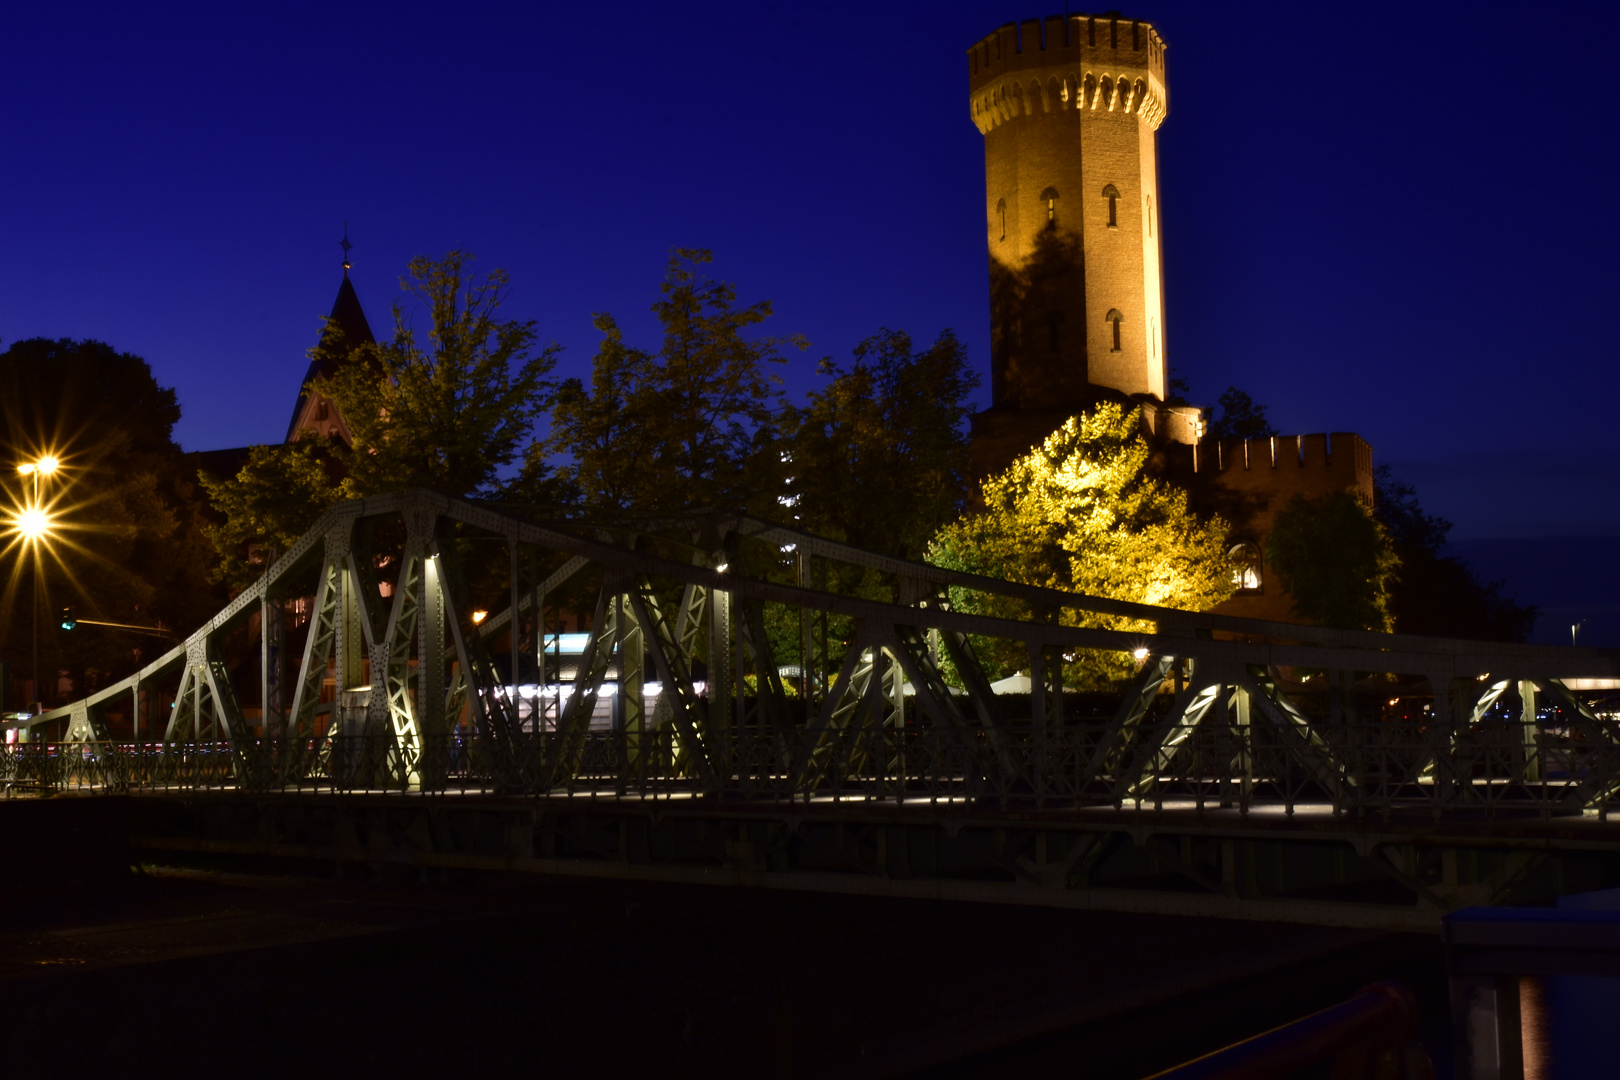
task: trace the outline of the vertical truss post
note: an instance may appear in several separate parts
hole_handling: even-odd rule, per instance
[[[1056,741],[1062,738],[1064,725],[1063,706],[1062,651],[1055,647],[1030,642],[1032,739],[1034,750],[1034,786],[1038,806],[1042,802],[1052,779],[1052,749]]]
[[[1472,798],[1472,791],[1467,785],[1468,769],[1459,769],[1459,744],[1461,731],[1478,723],[1483,714],[1509,686],[1509,682],[1500,682],[1489,687],[1474,700],[1472,708],[1463,707],[1463,687],[1458,692],[1459,709],[1453,713],[1451,693],[1452,673],[1448,671],[1435,671],[1426,676],[1430,683],[1434,733],[1429,740],[1429,750],[1433,756],[1433,811],[1438,816],[1442,807],[1449,805],[1459,798]],[[1465,711],[1470,715],[1466,726],[1462,717]]]
[[[615,595],[611,601],[619,607],[615,617],[620,675],[618,693],[619,707],[626,766],[630,771],[639,771],[642,766],[642,742],[646,727],[645,692],[645,629],[638,620],[633,609],[630,594]]]
[[[888,775],[892,777],[892,789],[896,803],[904,801],[907,785],[906,754],[907,731],[905,691],[907,679],[904,667],[899,661],[897,653],[885,648],[880,653],[883,664],[884,716],[878,733],[880,752],[884,749],[882,741],[886,736],[890,743],[889,752],[885,754]]]
[[[284,692],[286,666],[284,608],[280,593],[267,588],[261,599],[260,608],[261,674],[261,720],[266,739],[279,740],[285,735],[286,722]]]
[[[722,589],[714,589],[708,598],[709,632],[707,655],[707,695],[709,703],[710,737],[715,740],[710,753],[718,760],[729,761],[731,738],[735,721],[733,705],[732,667],[735,644],[732,614],[732,593]]]
[[[1519,680],[1518,687],[1521,703],[1521,740],[1523,767],[1523,781],[1526,785],[1539,783],[1542,779],[1543,772],[1538,740],[1537,687],[1532,680]]]
[[[811,673],[812,653],[811,635],[812,631],[812,620],[807,620],[804,605],[796,606],[799,656],[799,694],[808,717],[813,688]],[[799,588],[810,588],[808,558],[807,554],[801,545],[795,552],[796,584]]]
[[[1253,734],[1250,711],[1251,702],[1249,689],[1242,685],[1238,685],[1233,688],[1230,713],[1231,730],[1236,742],[1236,751],[1229,765],[1229,771],[1238,786],[1238,806],[1245,815],[1251,806],[1254,774],[1253,745]],[[1230,805],[1230,800],[1223,798],[1221,805],[1224,809]]]
[[[335,691],[337,698],[333,705],[341,717],[339,706],[344,692],[361,684],[364,653],[362,628],[360,622],[360,594],[354,573],[346,558],[339,567],[335,617],[334,644],[336,656]],[[341,734],[345,737],[362,734],[361,730],[351,730],[347,718],[341,718]]]
[[[510,577],[509,581],[510,615],[508,622],[510,669],[510,700],[512,704],[514,722],[521,727],[521,700],[519,690],[521,683],[522,651],[520,647],[520,610],[521,590],[520,557],[518,537],[515,533],[507,537]]]
[[[329,714],[327,727],[323,736],[316,729],[319,704],[334,640],[338,593],[340,588],[341,554],[329,551],[323,558],[319,581],[313,601],[301,666],[288,719],[288,748],[282,759],[282,782],[291,774],[301,777],[308,766],[321,758],[321,742],[334,733],[335,717]]]
[[[424,525],[427,533],[418,532],[408,543],[415,548],[421,567],[421,594],[417,619],[418,656],[416,713],[421,727],[424,745],[424,758],[419,764],[419,777],[424,786],[438,786],[447,779],[452,717],[448,716],[446,608],[442,567],[438,556],[430,551],[427,536],[431,534],[432,524]]]
[[[816,678],[824,696],[831,693],[829,681],[832,671],[828,630],[828,612],[823,608],[817,608],[813,619],[815,646],[812,662]],[[825,556],[812,557],[811,568],[813,580],[812,587],[819,591],[827,592],[827,562]],[[814,715],[807,701],[806,716]]]
[[[695,764],[701,782],[713,790],[721,783],[709,746],[707,703],[696,694],[691,681],[691,656],[664,619],[650,586],[645,580],[634,583],[630,597],[631,609],[643,632],[642,643],[663,688],[660,698],[659,715],[669,717],[680,739],[670,743],[668,762],[672,770],[678,773]]]

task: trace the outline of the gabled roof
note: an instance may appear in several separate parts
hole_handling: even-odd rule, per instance
[[[331,375],[348,359],[349,351],[357,346],[376,342],[346,270],[326,326],[304,377],[288,428],[286,442],[292,440],[309,397],[306,387],[311,381]],[[343,347],[337,347],[340,339]]]

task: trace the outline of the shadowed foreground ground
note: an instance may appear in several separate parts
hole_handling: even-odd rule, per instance
[[[24,1077],[130,1070],[168,1075],[466,1075],[474,1069],[593,1077],[645,1072],[661,1076],[1009,1075],[1050,1068],[1083,1077],[1135,1077],[1341,999],[1375,978],[1406,978],[1433,1012],[1444,1005],[1435,940],[1293,926],[742,889],[492,875],[433,881],[351,882],[148,867],[146,874],[48,891],[0,890],[0,1000],[9,1019],[3,1074]]]

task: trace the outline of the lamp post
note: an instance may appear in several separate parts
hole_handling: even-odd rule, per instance
[[[33,478],[33,501],[15,518],[15,527],[34,550],[34,568],[32,630],[33,683],[35,715],[43,712],[43,702],[39,677],[38,637],[38,623],[40,580],[42,565],[36,546],[49,534],[52,522],[41,502],[40,478],[54,475],[59,465],[58,459],[47,454],[36,461],[18,465],[18,473]]]

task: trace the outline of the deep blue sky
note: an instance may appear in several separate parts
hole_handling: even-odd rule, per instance
[[[790,379],[807,387],[814,365],[887,324],[926,339],[949,326],[988,364],[981,138],[968,120],[965,49],[999,24],[1047,9],[983,4],[264,5],[7,5],[1,14],[0,337],[94,337],[146,357],[185,408],[176,436],[190,450],[279,440],[340,272],[338,241],[349,222],[356,288],[380,332],[408,257],[462,246],[513,276],[508,309],[566,346],[563,370],[583,373],[595,344],[591,313],[615,311],[641,341],[668,248],[707,245],[744,300],[773,299],[775,332],[811,338]],[[1154,22],[1169,43],[1170,115],[1160,133],[1170,361],[1204,401],[1235,383],[1266,404],[1283,431],[1357,430],[1467,537],[1620,534],[1620,460],[1609,418],[1620,398],[1611,310],[1616,283],[1616,8],[1593,4],[1436,4],[1408,10],[1158,0],[1130,13]]]

